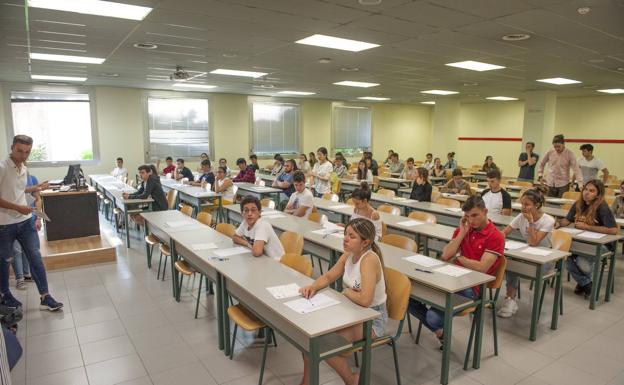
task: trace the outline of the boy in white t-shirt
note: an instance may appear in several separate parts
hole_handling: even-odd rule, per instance
[[[593,156],[593,151],[594,147],[590,144],[583,144],[580,148],[582,155],[582,157],[578,159],[578,164],[581,171],[584,184],[593,179],[598,179],[598,172],[601,171],[603,172],[602,179],[605,184],[608,180],[609,172],[606,166],[602,160]]]
[[[261,218],[261,203],[255,196],[245,196],[240,204],[243,221],[237,229],[233,239],[234,243],[250,248],[254,257],[259,257],[264,254],[274,259],[279,260],[285,253],[281,243],[270,223]]]
[[[314,206],[314,200],[312,192],[306,188],[305,183],[306,178],[304,173],[298,170],[293,173],[293,183],[295,190],[290,197],[284,212],[300,217],[308,217]]]

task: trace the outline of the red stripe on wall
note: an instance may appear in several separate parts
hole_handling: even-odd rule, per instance
[[[624,144],[624,139],[572,139],[566,138],[565,141],[572,143],[592,143],[615,144]],[[511,138],[489,137],[458,137],[458,140],[463,141],[515,141],[522,141],[522,138]]]

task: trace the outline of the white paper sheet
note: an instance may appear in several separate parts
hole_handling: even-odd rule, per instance
[[[278,211],[278,212],[273,214],[273,213],[269,215],[263,212],[261,216],[265,218],[274,219],[287,217],[284,214]]]
[[[524,253],[541,256],[547,256],[551,254],[553,250],[544,249],[533,247],[528,247],[522,251],[524,252]]]
[[[518,210],[522,208],[522,204],[520,203],[515,202],[511,204],[513,209],[517,209]]]
[[[282,299],[300,296],[299,292],[300,286],[295,283],[291,283],[293,284],[289,284],[271,287],[267,287],[267,289],[275,299]]]
[[[446,208],[445,209],[445,210],[453,212],[462,212],[462,209],[460,208],[448,207]]]
[[[169,221],[165,222],[165,224],[167,227],[174,228],[186,226],[193,224],[195,222],[184,220],[181,220],[177,221]]]
[[[403,259],[421,266],[426,267],[431,267],[438,266],[444,264],[444,262],[435,259],[421,254],[416,254],[411,256],[405,257]]]
[[[511,240],[509,240],[505,242],[505,247],[503,248],[510,250],[514,250],[529,246],[525,243]]]
[[[448,275],[454,277],[458,277],[462,276],[471,272],[471,270],[463,268],[458,266],[448,264],[444,266],[433,270],[434,272],[443,274]]]
[[[328,207],[331,209],[344,209],[353,207],[347,204],[341,204],[339,205],[335,205]]]
[[[336,305],[340,303],[340,301],[333,299],[328,296],[324,294],[320,293],[309,299],[302,298],[286,302],[284,304],[296,312],[302,314],[306,314],[329,307]]]
[[[345,235],[344,237],[344,232],[335,232],[337,233],[332,233],[331,235],[332,237],[336,237],[342,239],[344,239]]]
[[[578,234],[584,231],[578,229],[566,227],[562,227],[558,229],[560,230],[571,234]]]
[[[624,225],[624,218],[616,218],[616,223],[621,224],[619,225]]]
[[[200,244],[196,244],[192,245],[192,249],[196,251],[206,250],[215,249],[218,247],[215,243],[198,243]]]
[[[51,222],[51,220],[45,212],[41,210],[35,209],[34,209],[32,213],[36,216],[43,219],[48,222]]]
[[[214,252],[217,256],[222,257],[222,258],[245,253],[250,252],[250,250],[246,248],[241,246],[236,246],[238,247],[234,247],[217,250]]]
[[[407,198],[403,197],[393,197],[393,200],[398,201],[404,201],[408,200]]]
[[[417,220],[406,220],[408,221],[397,222],[398,225],[410,227],[424,224],[426,222],[424,222]]]
[[[588,231],[584,231],[580,233],[577,236],[591,239],[599,239],[606,236],[606,234]]]

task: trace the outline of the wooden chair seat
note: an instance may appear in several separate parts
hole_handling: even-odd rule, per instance
[[[248,310],[241,305],[237,304],[229,307],[227,311],[228,315],[231,320],[242,328],[247,331],[254,331],[266,327],[266,325]]]
[[[195,273],[195,270],[185,261],[181,260],[175,262],[175,269],[180,273],[184,275],[188,275],[189,276]]]
[[[171,251],[169,245],[162,243],[161,245],[160,243],[159,249],[162,254],[166,256],[171,256]]]
[[[162,243],[162,241],[152,234],[147,235],[149,236],[145,236],[145,242],[151,246]]]

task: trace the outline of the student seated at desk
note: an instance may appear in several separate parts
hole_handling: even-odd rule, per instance
[[[447,155],[447,161],[444,165],[444,168],[447,169],[455,170],[457,167],[457,163],[455,159],[454,160],[455,152],[449,152]]]
[[[388,167],[391,163],[392,161],[392,157],[395,152],[391,149],[389,150],[388,151],[388,155],[386,159],[384,160],[383,165]]]
[[[368,183],[372,184],[373,182],[373,175],[372,171],[368,168],[367,163],[369,163],[371,159],[367,158],[366,160],[360,160],[358,163],[357,171],[356,176],[356,180],[361,181],[365,181]]]
[[[378,165],[377,161],[373,158],[373,153],[369,151],[365,151],[363,154],[363,158],[366,162],[367,168],[372,171],[373,176],[378,176]]]
[[[167,174],[171,174],[173,178],[175,173],[176,167],[173,163],[173,158],[169,156],[170,157],[166,157],[166,167],[165,167],[160,175],[166,176]],[[157,168],[159,168],[160,162],[158,159],[157,164]]]
[[[334,266],[310,285],[300,289],[301,295],[308,299],[340,278],[341,278],[344,286],[343,295],[357,305],[373,309],[381,313],[381,317],[374,319],[372,327],[372,339],[385,335],[385,329],[388,317],[386,306],[387,295],[383,270],[383,261],[381,252],[375,241],[375,229],[371,222],[361,218],[350,220],[345,230],[345,237],[343,243],[344,252]],[[346,358],[339,355],[325,360],[339,375],[344,383],[350,385],[358,384],[359,374],[352,373]],[[350,342],[363,339],[363,328],[360,323],[335,332]],[[308,385],[309,363],[307,356],[303,354],[304,364],[303,378],[300,384]]]
[[[619,233],[619,228],[612,213],[604,199],[605,191],[604,184],[598,178],[587,182],[582,189],[581,196],[575,204],[570,209],[566,217],[560,220],[555,226],[556,228],[574,223],[574,227],[581,230],[616,235]],[[595,262],[594,258],[590,258],[580,255],[573,255],[566,260],[566,268],[577,283],[574,293],[578,295],[584,295],[586,300],[591,293],[592,287],[592,276],[593,266]]]
[[[314,153],[315,152],[310,152],[309,155],[309,163],[311,167],[312,169],[317,162],[318,162]]]
[[[499,256],[503,255],[505,241],[504,236],[487,217],[487,210],[484,202],[480,196],[470,196],[462,207],[464,214],[459,226],[453,234],[453,238],[443,250],[441,259],[448,262],[453,262],[460,266],[494,276],[498,265],[500,261]],[[435,333],[441,344],[442,350],[444,312],[436,309],[428,309],[425,304],[410,298],[408,311],[417,318],[429,329]],[[475,300],[479,295],[479,286],[465,289],[456,294]]]
[[[153,200],[152,205],[152,211],[163,211],[168,210],[167,200],[161,184],[159,176],[155,172],[155,167],[148,165],[143,165],[138,167],[139,175],[142,183],[137,192],[130,194],[126,193],[122,194],[124,199],[143,199],[152,198]],[[134,214],[130,217],[138,224],[143,224],[144,221],[140,214]]]
[[[190,182],[194,181],[194,176],[192,172],[189,168],[185,166],[185,162],[183,158],[178,158],[176,162],[177,162],[177,165],[175,178],[176,180],[180,180],[184,178],[187,178]]]
[[[503,233],[506,237],[515,230],[519,230],[522,238],[526,240],[529,246],[534,246],[551,247],[551,234],[554,228],[555,223],[555,219],[551,216],[542,212],[541,209],[545,201],[543,192],[538,189],[531,189],[524,192],[521,198],[522,207],[521,211],[503,231]],[[518,309],[518,305],[516,301],[517,290],[519,282],[519,278],[517,273],[506,271],[506,295],[497,313],[498,317],[508,318],[514,315]],[[544,273],[548,273],[552,268],[553,264],[546,264],[541,266]]]
[[[302,153],[299,157],[298,169],[302,171],[306,175],[311,171],[311,167],[310,163],[307,158],[306,154]]]
[[[333,171],[336,175],[339,178],[343,178],[347,176],[348,176],[348,170],[345,166],[342,161],[339,157],[336,157],[334,161]]]
[[[432,168],[431,176],[436,177],[445,177],[445,170],[441,162],[440,158],[435,158],[434,160],[434,164]]]
[[[227,172],[225,167],[218,167],[217,173],[213,187],[214,191],[222,194],[222,205],[232,204],[235,200],[234,185],[231,179],[227,176]]]
[[[314,206],[314,200],[312,192],[305,186],[306,177],[304,173],[298,170],[293,173],[292,181],[293,179],[294,192],[291,194],[284,212],[300,217],[308,217]]]
[[[116,160],[116,166],[112,172],[111,173],[112,176],[118,179],[122,179],[127,178],[128,174],[128,173],[127,169],[123,167],[123,158],[119,157]]]
[[[292,159],[289,160],[284,163],[284,171],[272,182],[272,187],[282,189],[284,194],[289,198],[295,189],[293,185],[293,174],[296,169],[296,162]]]
[[[489,188],[485,189],[481,194],[489,213],[493,214],[510,215],[512,214],[512,203],[510,194],[500,186],[501,176],[500,169],[494,168],[487,172],[487,183]]]
[[[197,167],[197,172],[203,172],[201,165],[201,163],[205,160],[209,160],[209,157],[207,153],[202,153],[200,156],[200,164],[198,168]]]
[[[333,167],[332,163],[327,160],[327,155],[328,153],[326,147],[320,147],[317,151],[318,162],[314,165],[311,174],[310,174],[313,178],[314,184],[313,182],[314,193],[320,196],[326,193],[331,193],[331,182],[330,178],[333,171]]]
[[[423,167],[419,167],[417,170],[417,175],[410,195],[410,199],[416,200],[420,202],[431,202],[431,197],[433,189],[432,185],[428,182],[428,173],[427,169]]]
[[[255,172],[252,168],[247,166],[245,158],[239,158],[236,163],[239,169],[239,174],[232,179],[233,182],[240,182],[255,183],[256,178],[255,176]]]
[[[472,195],[472,191],[468,182],[463,179],[463,174],[460,168],[455,168],[452,173],[452,179],[448,181],[444,187],[442,187],[441,192],[465,195]]]
[[[482,165],[481,171],[488,173],[489,171],[494,169],[498,169],[497,165],[493,162],[493,157],[489,155],[485,158],[484,162],[483,167]]]
[[[406,161],[406,165],[398,178],[410,180],[415,180],[417,176],[417,167],[415,167],[414,163],[414,159],[413,157],[409,157]]]
[[[214,185],[215,180],[215,176],[211,169],[211,164],[210,160],[206,159],[201,161],[201,166],[200,170],[202,173],[200,177],[199,177],[197,181],[190,182],[191,185],[205,187],[207,184]]]
[[[620,195],[617,196],[611,206],[611,210],[615,217],[618,218],[624,218],[624,181],[622,181],[620,185]]]
[[[261,203],[259,199],[253,196],[249,195],[243,198],[240,205],[243,222],[239,225],[233,238],[234,243],[250,248],[254,257],[259,257],[264,254],[271,258],[278,260],[285,254],[285,252],[281,243],[270,223],[264,220],[261,216]]]
[[[371,221],[375,228],[375,239],[380,240],[382,236],[382,221],[377,210],[370,205],[371,191],[367,183],[368,182],[362,182],[360,187],[355,189],[352,193],[351,196],[354,206],[354,210],[351,219],[362,218]]]
[[[256,173],[257,170],[258,172],[260,168],[258,162],[257,155],[253,154],[249,156],[251,164],[248,166],[253,168]]]
[[[282,156],[277,154],[274,160],[274,164],[273,167],[271,171],[271,175],[275,176],[279,176],[284,170],[284,160]]]
[[[224,167],[226,170],[226,175],[229,177],[231,174],[231,170],[227,164],[227,160],[224,158],[220,158],[219,161],[219,167]]]
[[[399,173],[399,174],[403,171],[404,167],[404,163],[400,161],[398,153],[393,153],[390,158],[390,161],[388,165],[390,173]]]

